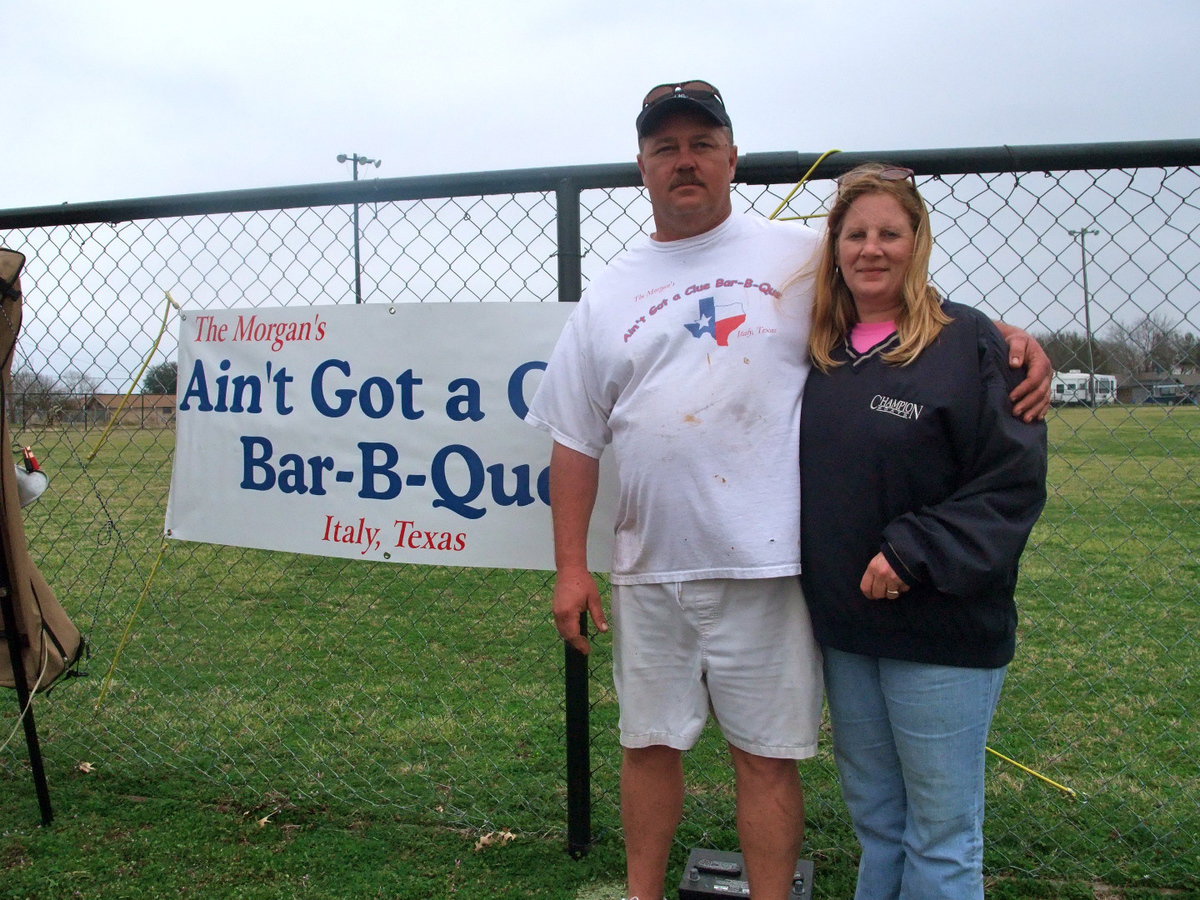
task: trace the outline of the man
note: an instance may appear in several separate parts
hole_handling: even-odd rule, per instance
[[[706,82],[693,81],[651,89],[637,118],[638,162],[652,205],[655,233],[614,260],[589,286],[561,336],[527,419],[552,434],[551,489],[557,575],[554,596],[555,623],[564,640],[584,654],[591,648],[579,625],[585,610],[602,632],[609,628],[586,555],[586,536],[597,488],[600,455],[611,442],[616,460],[619,495],[613,562],[614,679],[621,709],[622,811],[630,898],[662,898],[667,862],[684,801],[682,753],[694,745],[711,709],[730,746],[737,786],[737,826],[755,900],[784,900],[803,839],[803,792],[795,760],[815,755],[821,710],[820,660],[796,576],[800,570],[798,439],[801,395],[808,370],[807,337],[812,285],[795,277],[812,255],[819,238],[804,226],[733,214],[730,190],[738,160],[730,119],[718,90]],[[1049,395],[1049,361],[1024,388]],[[1037,416],[1045,406],[1026,396],[1022,412]]]

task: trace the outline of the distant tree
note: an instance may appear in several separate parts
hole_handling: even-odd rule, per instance
[[[1188,374],[1194,374],[1200,371],[1200,341],[1195,334],[1188,333],[1179,338],[1179,362],[1181,371]]]
[[[1112,345],[1111,341],[1097,339],[1094,334],[1092,338],[1090,356],[1085,335],[1077,332],[1040,333],[1034,335],[1046,351],[1056,371],[1065,372],[1072,370],[1087,371],[1090,363],[1097,373],[1116,374],[1119,367],[1117,359],[1120,355]]]
[[[1084,335],[1076,332],[1034,334],[1035,338],[1042,344],[1056,371],[1066,371],[1086,368],[1087,360],[1086,340]]]
[[[86,399],[95,393],[98,386],[98,381],[88,374],[74,369],[68,369],[60,378],[58,384],[59,392],[69,398],[78,399]]]
[[[1183,353],[1182,336],[1177,334],[1174,325],[1166,316],[1159,313],[1150,313],[1129,325],[1115,324],[1110,330],[1110,339],[1122,346],[1124,355],[1123,362],[1130,372],[1137,373],[1153,372],[1164,373],[1174,372],[1180,366]]]
[[[24,402],[34,403],[39,398],[51,396],[55,393],[53,381],[40,373],[25,369],[14,371],[12,377],[12,388],[14,396]]]
[[[178,374],[177,363],[173,361],[158,364],[152,367],[147,371],[142,390],[142,394],[175,394],[177,389],[177,378]]]
[[[59,404],[60,400],[54,381],[39,373],[28,369],[20,369],[12,373],[11,384],[11,394],[7,399],[10,411],[10,420],[15,423],[25,423],[35,414],[47,415]]]

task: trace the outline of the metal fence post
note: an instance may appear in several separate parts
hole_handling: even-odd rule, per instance
[[[592,842],[590,792],[590,725],[587,657],[565,643],[565,700],[567,779],[567,820],[568,852],[577,860],[589,852]],[[571,178],[560,180],[555,188],[557,215],[558,302],[574,302],[578,300],[582,290],[580,214],[580,189]],[[581,630],[586,633],[587,623],[585,614],[581,619]]]

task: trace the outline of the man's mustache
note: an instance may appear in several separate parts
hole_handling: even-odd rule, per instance
[[[681,175],[672,180],[669,185],[669,190],[682,186],[693,185],[703,187],[704,183],[699,179],[692,175]]]

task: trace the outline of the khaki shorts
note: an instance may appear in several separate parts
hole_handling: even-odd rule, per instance
[[[696,744],[711,710],[728,742],[743,751],[765,757],[800,759],[815,755],[822,708],[822,672],[820,652],[812,634],[810,619],[797,576],[763,579],[717,579],[664,584],[614,585],[612,608],[615,683],[620,704],[620,740],[623,747],[634,748],[663,745],[686,751]]]

